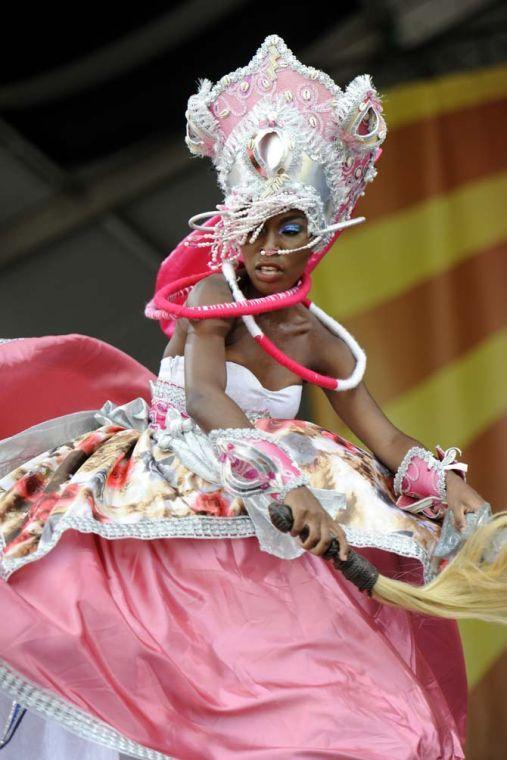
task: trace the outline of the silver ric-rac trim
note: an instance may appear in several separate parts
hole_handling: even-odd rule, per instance
[[[7,581],[11,574],[21,567],[46,555],[57,543],[62,533],[69,528],[85,533],[93,533],[108,539],[135,538],[146,540],[157,538],[187,538],[208,539],[257,537],[255,526],[249,515],[241,515],[234,517],[219,517],[197,516],[145,521],[138,523],[104,524],[93,519],[74,516],[63,517],[55,527],[51,541],[43,548],[23,557],[12,559],[0,555],[0,578]],[[414,557],[422,563],[424,574],[424,582],[429,582],[435,575],[428,553],[409,536],[392,533],[385,534],[375,531],[363,530],[341,525],[351,546],[377,548],[405,556]]]

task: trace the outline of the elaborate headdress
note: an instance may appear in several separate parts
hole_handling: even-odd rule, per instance
[[[163,263],[157,279],[157,292],[146,308],[146,317],[163,320],[186,316],[210,318],[219,314],[241,315],[253,336],[276,359],[310,381],[340,390],[357,385],[364,371],[365,355],[350,334],[306,299],[311,283],[310,272],[330,247],[342,229],[364,219],[351,220],[351,214],[357,200],[376,173],[374,165],[386,134],[380,99],[368,75],[357,76],[344,91],[325,73],[298,61],[279,36],[270,34],[264,41],[248,65],[225,76],[213,86],[208,79],[200,80],[198,92],[188,100],[186,143],[193,155],[212,158],[225,199],[215,210],[195,215],[188,222],[196,231],[190,234]],[[299,248],[279,250],[284,254],[313,247],[303,279],[295,288],[263,298],[246,301],[237,284],[232,263],[241,259],[241,248],[247,241],[254,242],[266,219],[295,207],[306,214],[311,241]],[[358,360],[354,373],[345,382],[320,376],[294,363],[268,341],[253,320],[252,314],[287,306],[301,300],[346,340]],[[182,302],[195,282],[219,268],[223,271],[237,303],[203,308],[182,306]],[[206,225],[198,225],[195,220],[212,217]],[[166,321],[163,329],[170,334]]]
[[[321,250],[332,237],[332,224],[348,220],[358,197],[376,174],[374,163],[380,145],[386,134],[380,101],[368,75],[357,76],[344,92],[324,73],[299,62],[280,37],[271,34],[265,40],[249,64],[223,77],[214,87],[208,79],[201,80],[198,93],[190,97],[188,104],[186,144],[194,155],[211,157],[226,200],[218,206],[221,218],[213,230],[212,263],[218,268],[221,261],[239,256],[238,243],[243,244],[249,231],[254,237],[266,219],[294,206],[307,214],[309,233],[322,237],[318,245]],[[205,214],[210,216],[218,214],[216,210]]]

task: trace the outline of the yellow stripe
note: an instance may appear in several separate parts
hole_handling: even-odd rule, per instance
[[[507,66],[501,65],[471,72],[455,74],[440,78],[394,87],[385,93],[382,100],[385,111],[385,116],[389,129],[397,128],[424,119],[434,118],[447,113],[486,102],[504,98],[507,94]]]
[[[495,625],[475,620],[459,620],[458,624],[464,648],[469,690],[476,684],[499,657],[507,647],[507,626]]]
[[[387,405],[384,410],[386,414],[397,427],[418,439],[431,449],[437,442],[445,448],[451,445],[464,447],[507,411],[507,395],[505,381],[507,373],[507,328],[491,334],[488,338],[454,362],[447,365],[423,382]],[[421,336],[422,341],[432,338]]]
[[[385,413],[401,430],[421,441],[426,446],[432,450],[437,442],[445,448],[451,445],[456,445],[462,448],[507,411],[507,395],[504,378],[507,374],[507,330],[503,329],[491,335],[478,346],[430,377],[426,381],[386,406]],[[483,623],[479,621],[466,620],[458,622],[464,648],[470,689],[475,685],[507,646],[507,627]],[[320,390],[312,386],[311,394],[316,422],[329,429],[336,430],[349,439],[365,446],[341,424]],[[507,503],[493,506],[507,509]],[[320,399],[324,399],[325,407],[320,406]]]
[[[427,278],[437,275],[480,250],[499,243],[507,235],[507,219],[503,199],[507,191],[507,174],[503,173],[458,188],[452,193],[431,199],[368,225],[345,232],[315,271],[311,298],[337,318],[348,318],[357,313],[386,301]]]
[[[507,330],[503,329],[492,335],[475,349],[434,375],[422,385],[413,389],[398,400],[386,406],[386,414],[400,429],[412,435],[432,449],[435,443],[439,443],[445,448],[450,445],[457,445],[462,448],[507,411],[507,395],[505,381],[507,370]],[[493,625],[471,620],[458,621],[464,648],[469,687],[472,688],[507,647],[507,627]],[[507,508],[506,503],[494,506],[503,509]]]
[[[507,412],[507,395],[504,378],[507,374],[507,329],[500,329],[455,361],[448,364],[417,386],[388,404],[383,409],[387,417],[404,432],[418,439],[430,449],[438,443],[445,448],[453,444],[463,448],[498,419]],[[312,385],[308,390],[312,417],[319,425],[339,433],[360,446],[365,446],[344,424],[336,414],[321,389]],[[420,341],[430,340],[432,336],[421,336]]]

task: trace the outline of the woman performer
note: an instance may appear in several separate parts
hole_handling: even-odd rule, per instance
[[[0,650],[0,686],[18,705],[51,717],[84,738],[139,758],[336,758],[464,758],[466,679],[456,617],[507,622],[507,512],[496,513],[465,480],[466,464],[456,461],[457,448],[432,453],[390,423],[363,384],[366,356],[351,334],[309,300],[310,273],[344,228],[357,222],[350,216],[358,197],[375,174],[374,166],[386,133],[380,102],[368,76],[357,77],[343,93],[324,73],[302,65],[277,35],[270,35],[249,64],[212,85],[205,79],[188,104],[186,141],[193,154],[211,156],[226,199],[213,211],[191,218],[192,232],[162,264],[146,315],[158,320],[170,339],[147,405],[143,393],[121,405],[108,399],[101,408],[52,418],[0,441],[0,528],[3,535]],[[55,367],[64,350],[67,364],[88,346],[102,360],[104,389],[109,381],[112,347],[81,335],[5,343],[0,353],[14,378],[18,367],[40,348],[40,366],[53,368],[52,389],[65,375]],[[369,452],[310,422],[297,419],[303,381],[321,385],[337,413],[369,448]],[[120,386],[141,380],[130,365]],[[116,367],[130,363],[115,352]]]

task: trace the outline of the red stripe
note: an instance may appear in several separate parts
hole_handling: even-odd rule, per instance
[[[391,214],[434,196],[448,193],[461,185],[507,169],[507,152],[505,148],[505,132],[506,104],[503,100],[477,105],[471,108],[444,114],[436,118],[428,119],[396,129],[388,134],[382,155],[377,164],[378,176],[368,188],[364,197],[355,209],[355,215],[365,215],[369,221],[387,214]]]

